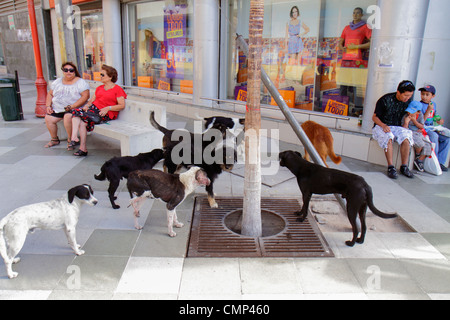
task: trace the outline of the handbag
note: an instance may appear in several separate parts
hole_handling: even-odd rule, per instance
[[[95,124],[100,124],[102,120],[102,118],[99,113],[100,111],[98,108],[93,105],[86,111],[85,115],[89,120]]]

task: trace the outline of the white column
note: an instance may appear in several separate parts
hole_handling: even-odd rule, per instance
[[[211,105],[211,102],[199,99],[202,97],[217,98],[218,96],[219,44],[219,9],[217,0],[194,0],[194,65],[194,86],[193,95],[194,103],[204,105]]]
[[[122,35],[120,7],[120,0],[102,0],[103,16],[104,47],[105,60],[106,64],[115,68],[118,72],[118,79],[117,84],[123,84],[123,70],[122,47]]]
[[[364,107],[363,124],[363,130],[370,133],[373,125],[372,118],[378,99],[387,93],[395,92],[399,83],[403,80],[410,80],[415,83],[417,79],[421,52],[429,4],[430,0],[417,0],[413,1],[407,0],[378,0],[378,5],[373,13],[368,12],[369,15],[373,14],[376,19],[381,19],[380,27],[373,30],[370,53],[369,70],[367,85],[367,90]]]

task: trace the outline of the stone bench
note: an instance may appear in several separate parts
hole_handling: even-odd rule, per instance
[[[117,119],[104,124],[96,125],[93,132],[90,136],[94,136],[97,134],[109,137],[120,141],[121,151],[121,156],[133,156],[143,152],[148,152],[154,149],[162,147],[162,140],[163,134],[158,130],[153,127],[150,123],[150,112],[155,111],[155,118],[162,126],[166,126],[166,111],[165,107],[154,103],[149,103],[128,98],[125,103],[125,109],[120,112]],[[62,139],[67,136],[62,121],[58,122],[58,136]]]

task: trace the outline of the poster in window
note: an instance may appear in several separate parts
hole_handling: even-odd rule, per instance
[[[164,41],[166,50],[167,72],[167,77],[174,79],[184,79],[184,63],[186,58],[185,55],[187,43],[187,26],[186,28],[187,7],[183,5],[181,6],[168,6],[164,8]]]

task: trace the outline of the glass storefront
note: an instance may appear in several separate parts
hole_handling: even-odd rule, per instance
[[[103,14],[99,9],[98,11],[88,12],[82,12],[81,17],[82,24],[81,25],[81,35],[79,31],[78,36],[82,37],[82,42],[83,57],[80,70],[84,79],[100,81],[100,75],[101,67],[105,62],[103,31]]]
[[[171,91],[189,93],[193,93],[193,41],[191,31],[192,13],[193,7],[192,0],[160,1],[127,4],[128,15],[129,49],[130,65],[128,66],[130,76],[129,85]]]
[[[358,116],[362,114],[367,76],[371,30],[364,21],[368,17],[364,14],[370,5],[376,4],[376,0],[325,0],[321,1],[311,0],[298,1],[265,0],[264,34],[263,32],[264,44],[262,61],[263,67],[281,93],[288,105],[292,108],[353,116]],[[245,56],[239,50],[233,38],[236,32],[248,40],[248,27],[250,4],[247,0],[230,0],[229,21],[237,21],[236,25],[228,25],[231,46],[228,53],[233,61],[232,71],[228,80],[227,99],[246,100],[247,65]],[[262,103],[275,105],[267,91],[262,87]]]

